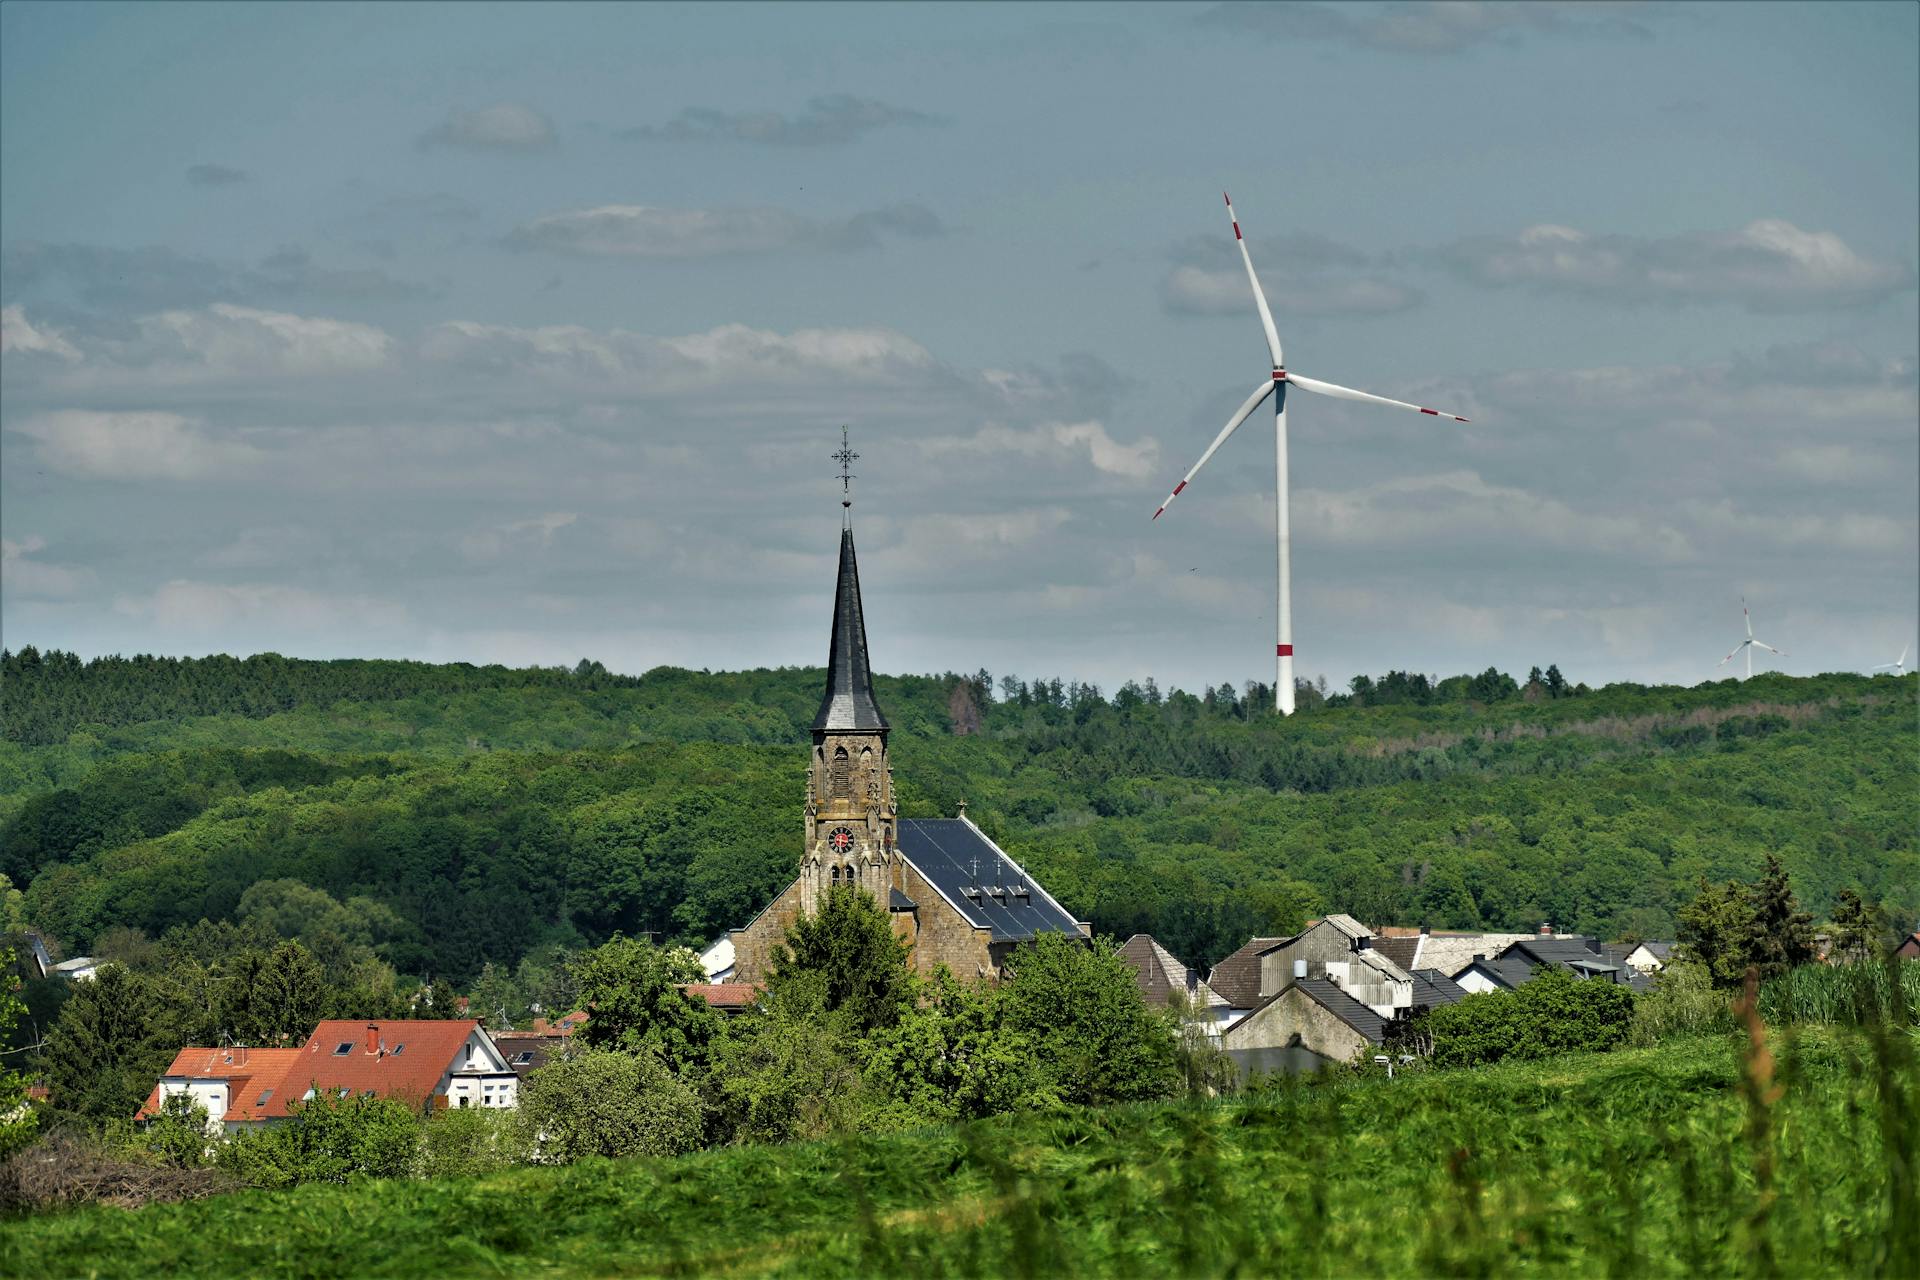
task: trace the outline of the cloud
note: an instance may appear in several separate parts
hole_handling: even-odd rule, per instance
[[[71,362],[81,360],[80,351],[56,330],[38,328],[29,322],[20,306],[0,307],[0,355],[33,353],[49,355]]]
[[[1301,315],[1383,314],[1410,309],[1425,301],[1418,290],[1385,277],[1387,263],[1350,246],[1317,235],[1304,234],[1248,243],[1271,308],[1277,313]],[[1252,291],[1237,250],[1223,237],[1193,237],[1175,246],[1168,254],[1175,262],[1161,282],[1161,301],[1167,311],[1178,314],[1255,315]]]
[[[417,143],[423,150],[444,147],[511,152],[546,151],[557,146],[557,137],[550,121],[538,111],[523,104],[503,102],[473,110],[454,108],[447,118],[419,138]]]
[[[613,205],[544,215],[514,229],[507,242],[511,247],[557,251],[593,256],[622,256],[682,259],[721,255],[865,249],[879,244],[881,232],[919,238],[938,236],[945,230],[938,217],[922,205],[905,204],[824,221],[779,208],[717,209],[672,209],[635,205]]]
[[[1115,441],[1100,422],[1088,421],[1073,423],[1045,423],[1026,430],[997,425],[987,426],[970,436],[928,438],[921,445],[932,457],[1019,457],[1052,460],[1081,459],[1103,474],[1139,480],[1151,475],[1159,460],[1159,442],[1149,435],[1128,446]]]
[[[410,618],[403,604],[359,594],[337,594],[272,583],[221,584],[175,578],[145,595],[125,594],[114,599],[115,612],[141,620],[167,632],[217,636],[234,628],[265,623],[285,635],[307,630],[347,631],[364,628],[389,629],[404,626]]]
[[[626,129],[617,136],[630,140],[658,140],[680,142],[722,141],[798,147],[848,144],[874,131],[894,126],[922,126],[939,123],[936,117],[917,111],[844,94],[814,96],[802,111],[791,115],[774,112],[733,112],[690,106],[664,125]]]
[[[375,268],[322,268],[297,246],[282,247],[253,267],[183,254],[157,246],[130,250],[94,245],[27,242],[8,245],[0,254],[0,276],[10,300],[44,301],[72,297],[90,307],[122,311],[201,306],[216,302],[362,301],[417,300],[438,296],[439,288],[401,280]]]
[[[510,522],[463,536],[460,541],[461,552],[473,561],[489,561],[498,559],[516,545],[546,547],[551,545],[555,532],[577,524],[580,515],[574,512],[550,512],[536,517]]]
[[[249,180],[250,176],[246,171],[213,163],[199,163],[186,168],[185,176],[188,183],[195,186],[216,187],[235,185]]]
[[[1626,303],[1732,303],[1756,312],[1781,312],[1869,306],[1914,288],[1915,276],[1910,264],[1877,260],[1856,251],[1833,232],[1807,231],[1781,219],[1761,219],[1738,230],[1687,233],[1664,237],[1597,234],[1549,223],[1530,227],[1513,237],[1473,237],[1431,252],[1429,258],[1462,278],[1489,287],[1525,287]]]
[[[1638,6],[1601,0],[1404,0],[1394,3],[1332,5],[1304,0],[1269,0],[1263,3],[1221,3],[1198,16],[1198,23],[1237,33],[1257,35],[1277,41],[1327,41],[1364,49],[1423,55],[1455,54],[1485,44],[1511,45],[1532,34],[1596,36],[1642,40],[1651,38],[1651,31],[1627,17]]]
[[[207,431],[203,423],[178,414],[163,412],[103,412],[83,410],[62,410],[29,417],[12,429],[36,441],[38,457],[49,466],[72,476],[122,481],[187,480],[249,464],[259,459],[259,451],[242,442],[217,438]]]
[[[0,579],[9,595],[38,599],[62,599],[76,596],[92,587],[96,576],[92,569],[67,567],[43,562],[34,557],[48,545],[40,536],[29,536],[18,541],[0,538]]]

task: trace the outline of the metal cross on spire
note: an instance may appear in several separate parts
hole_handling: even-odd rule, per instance
[[[855,476],[850,469],[852,462],[862,456],[851,450],[848,441],[848,428],[843,425],[842,431],[843,437],[841,449],[830,457],[840,463],[839,477],[843,484],[843,518],[849,520],[851,503],[850,482]]]

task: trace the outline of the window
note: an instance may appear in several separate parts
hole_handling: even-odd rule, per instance
[[[841,871],[840,866],[836,865],[831,868],[831,882],[833,886],[838,886],[840,882]]]
[[[341,1042],[337,1046],[334,1052],[334,1056],[345,1056],[351,1053],[353,1046],[353,1042]]]
[[[851,794],[850,775],[850,760],[844,747],[836,749],[831,763],[829,797],[835,799],[849,798]]]
[[[533,1055],[531,1051],[522,1051],[515,1056],[514,1061],[514,1065],[526,1065],[532,1062]]]
[[[405,1047],[405,1043],[400,1043],[393,1048],[390,1052],[390,1056],[397,1056],[402,1053]]]
[[[264,1106],[269,1100],[273,1091],[269,1088],[261,1093],[255,1105],[258,1106]]]

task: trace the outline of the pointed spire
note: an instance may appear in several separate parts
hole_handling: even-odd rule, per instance
[[[888,725],[873,695],[853,537],[850,528],[843,528],[842,532],[826,690],[812,729],[816,731],[887,731]]]

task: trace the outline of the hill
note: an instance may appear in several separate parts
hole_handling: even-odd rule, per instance
[[[671,1160],[584,1163],[462,1180],[369,1182],[233,1195],[130,1212],[102,1207],[8,1224],[0,1244],[6,1272],[52,1276],[415,1275],[462,1271],[535,1275],[913,1275],[1478,1274],[1550,1269],[1572,1275],[1889,1275],[1917,1246],[1904,1144],[1918,1140],[1910,1051],[1882,1043],[1879,1075],[1903,1085],[1882,1095],[1871,1066],[1877,1055],[1856,1039],[1803,1031],[1781,1059],[1782,1100],[1743,1104],[1736,1044],[1723,1038],[1471,1071],[1367,1079],[1344,1075],[1231,1103],[1187,1103],[1020,1117],[832,1143],[723,1149]]]
[[[1920,917],[1920,761],[1914,749],[1919,677],[1767,677],[1684,688],[1521,686],[1494,673],[1437,682],[1396,673],[1283,721],[1226,687],[1197,696],[1130,685],[1109,698],[1093,687],[991,679],[985,673],[879,679],[894,734],[898,789],[906,816],[950,815],[959,802],[1073,909],[1106,933],[1154,932],[1188,960],[1205,965],[1255,932],[1284,930],[1323,909],[1439,927],[1529,928],[1543,921],[1596,934],[1668,936],[1699,878],[1751,877],[1767,852],[1778,853],[1816,914],[1844,887],[1859,887],[1908,928]],[[376,949],[402,972],[471,980],[485,960],[508,965],[542,944],[582,945],[618,931],[657,930],[699,942],[750,917],[791,875],[806,736],[822,679],[817,669],[615,676],[589,662],[567,671],[249,658],[79,660],[23,649],[0,669],[0,870],[24,889],[31,918],[76,951],[118,925],[157,934],[174,925],[235,916],[250,885],[288,880],[385,907]]]

